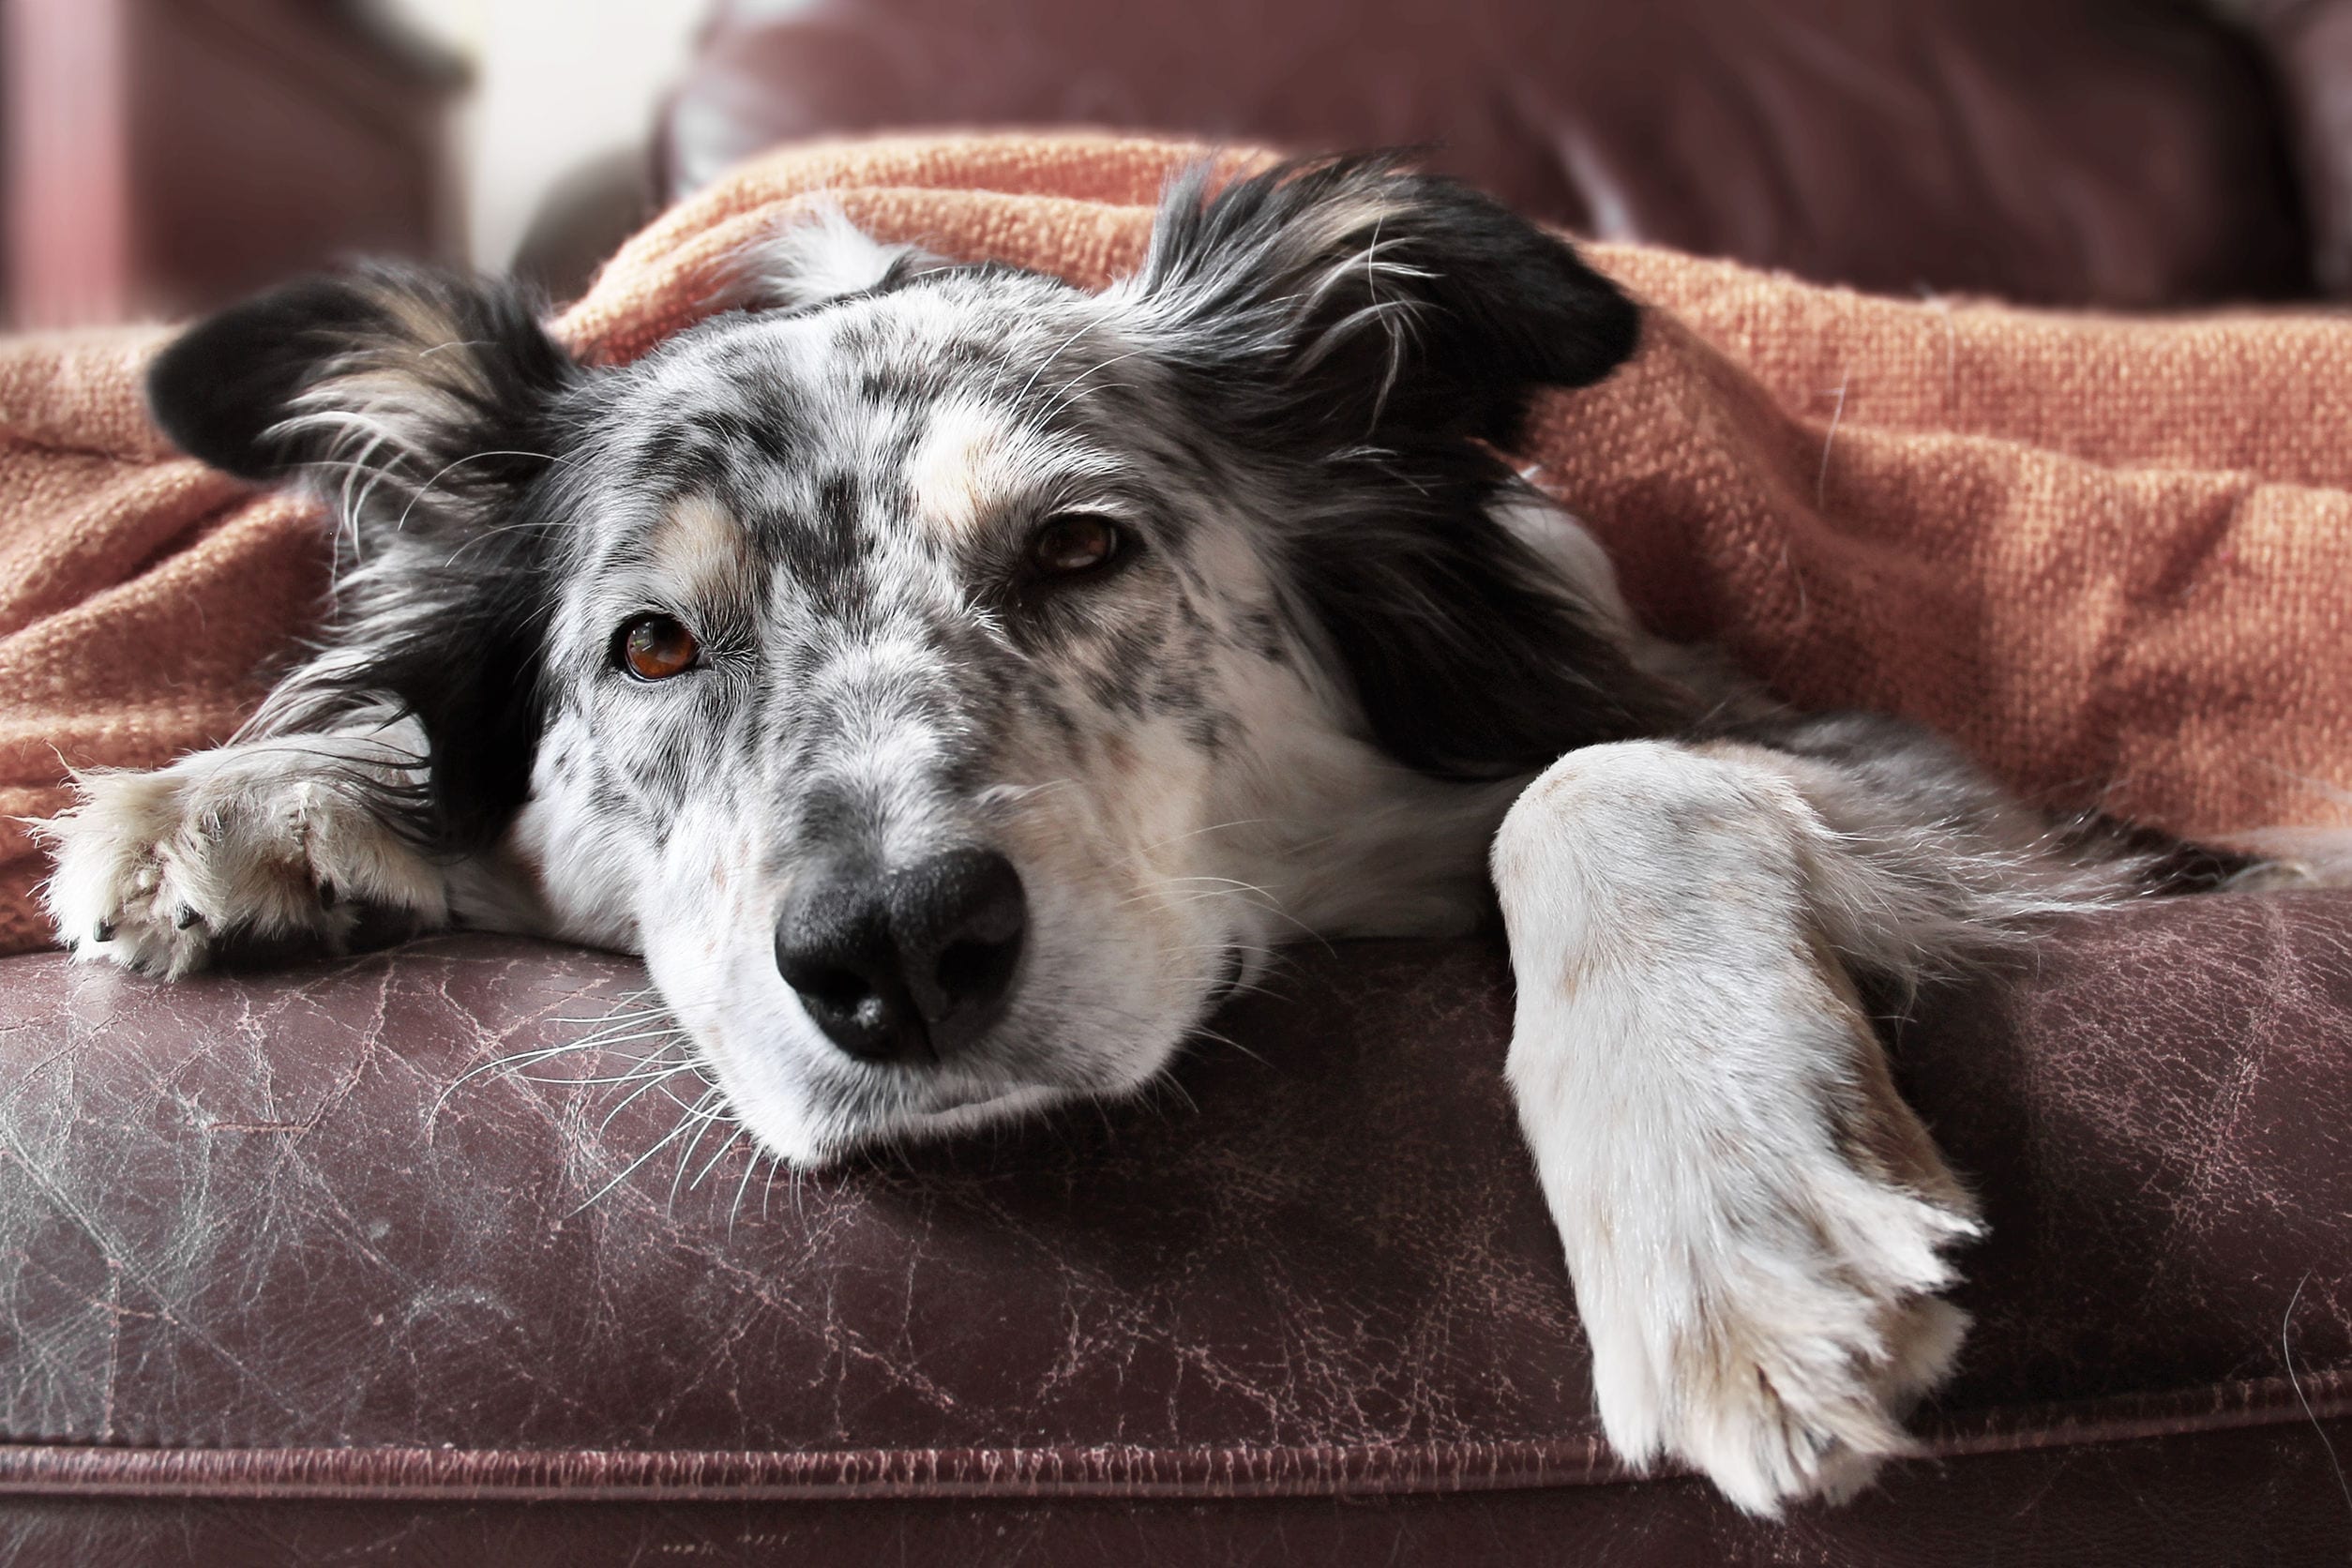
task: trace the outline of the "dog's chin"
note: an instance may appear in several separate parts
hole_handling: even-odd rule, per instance
[[[1075,1102],[1123,1100],[1159,1077],[1184,1048],[1207,1007],[1198,1001],[1182,1014],[1123,1035],[1079,1030],[1088,1048],[1012,1038],[985,1041],[969,1057],[924,1067],[851,1065],[814,1034],[783,1040],[714,1030],[701,1036],[701,1053],[739,1121],[769,1153],[795,1168],[819,1169],[872,1153],[935,1142],[1037,1117],[1052,1108]],[[730,1039],[747,1037],[757,1042],[750,1050],[726,1048]]]
[[[743,1118],[766,1150],[792,1168],[814,1170],[835,1167],[860,1155],[934,1143],[1033,1117],[1057,1105],[1090,1097],[1085,1091],[1056,1087],[1015,1084],[994,1092],[973,1090],[970,1097],[942,1096],[920,1108],[901,1108],[852,1121],[835,1119],[813,1137],[807,1123],[794,1120],[778,1126],[765,1126],[756,1112]]]
[[[855,1113],[730,1093],[730,1097],[745,1125],[769,1153],[792,1167],[814,1170],[838,1165],[853,1157],[933,1143],[1035,1118],[1056,1107],[1085,1101],[1115,1101],[1128,1098],[1159,1075],[1176,1049],[1172,1048],[1115,1063],[1092,1063],[1093,1071],[1053,1083],[967,1078],[931,1082],[895,1104],[863,1107]]]
[[[1041,1086],[1016,1086],[989,1095],[964,1100],[940,1108],[902,1112],[889,1119],[858,1142],[863,1146],[884,1142],[925,1141],[959,1135],[1034,1115],[1056,1104],[1081,1097],[1077,1091]]]

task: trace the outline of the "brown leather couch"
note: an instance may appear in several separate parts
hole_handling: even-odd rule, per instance
[[[7,1349],[0,1560],[29,1563],[326,1562],[2189,1563],[2343,1561],[2352,1536],[2352,894],[2158,902],[2056,929],[2021,968],[1928,997],[1896,1041],[1905,1088],[1985,1199],[1993,1234],[1967,1259],[1976,1331],[1958,1380],[1918,1424],[1927,1452],[1851,1506],[1755,1524],[1689,1477],[1628,1478],[1598,1441],[1571,1293],[1501,1088],[1509,974],[1490,944],[1302,949],[1274,995],[1241,1002],[1159,1096],[1044,1127],[795,1181],[685,1118],[700,1082],[637,1076],[654,1040],[635,963],[505,940],[445,937],[372,956],[164,987],[42,955],[0,960],[0,1343]],[[1442,157],[1549,217],[1868,283],[2140,306],[2304,295],[2343,278],[2325,44],[2352,31],[2338,4],[2247,6],[2260,35],[2180,6],[2117,3],[1480,4],[1420,23],[1390,2],[1120,10],[1058,0],[848,0],[723,12],[659,139],[673,188],[772,137],[893,125],[1083,119],[1307,143],[1446,140]]]
[[[2343,244],[2327,201],[2344,95],[2352,26],[2341,0],[2236,0],[2269,28],[2229,27],[2186,0],[1188,0],[1184,5],[1111,6],[1096,0],[727,0],[665,125],[658,160],[669,189],[692,188],[744,156],[785,139],[917,126],[1089,124],[1312,148],[1411,144],[1530,213],[1603,238],[1646,240],[1880,291],[1969,291],[2027,302],[2140,308],[2297,296],[2314,286],[2315,234]],[[2300,194],[2308,163],[2325,220],[2316,231]]]

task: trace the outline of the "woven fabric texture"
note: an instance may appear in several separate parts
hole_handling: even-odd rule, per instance
[[[2352,708],[2341,673],[2352,657],[2352,320],[2321,311],[2250,311],[2154,321],[2026,311],[1983,303],[1875,298],[1652,249],[1597,246],[1590,256],[1651,307],[1640,354],[1601,387],[1546,399],[1521,456],[1532,478],[1591,525],[1618,562],[1630,600],[1663,633],[1716,641],[1794,702],[1896,711],[1939,728],[2028,795],[2057,807],[2092,807],[2221,841],[2262,826],[2352,821]],[[47,942],[32,896],[45,866],[23,822],[64,806],[68,766],[151,766],[227,737],[310,624],[325,584],[325,521],[300,502],[253,494],[168,452],[139,410],[138,374],[162,331],[0,346],[0,952]],[[1136,265],[1161,184],[1205,148],[1153,140],[1063,134],[897,139],[792,147],[760,159],[664,216],[625,248],[555,329],[585,360],[623,362],[717,307],[741,248],[824,202],[883,238],[1024,264],[1095,288]]]

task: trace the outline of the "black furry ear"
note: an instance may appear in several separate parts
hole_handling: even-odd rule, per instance
[[[479,283],[417,267],[380,264],[348,275],[292,282],[230,308],[185,331],[152,363],[146,382],[150,411],[164,432],[191,456],[245,477],[270,480],[314,462],[352,459],[364,448],[370,462],[393,467],[442,459],[536,414],[570,380],[574,365],[539,324],[533,298],[515,285]]]
[[[295,399],[322,363],[339,352],[356,335],[380,324],[378,313],[360,291],[341,279],[309,279],[284,286],[231,308],[183,332],[151,365],[147,380],[148,408],[159,426],[181,450],[217,468],[251,479],[270,478],[284,466],[269,433],[287,417]]]
[[[469,848],[491,838],[525,798],[538,731],[543,626],[558,520],[543,481],[559,461],[562,401],[581,372],[541,326],[528,293],[417,268],[375,265],[348,276],[294,282],[219,313],[185,332],[151,365],[146,390],[154,418],[184,451],[257,481],[306,476],[339,502],[338,596],[324,635],[329,648],[271,699],[280,732],[332,726],[353,712],[413,715],[427,733],[427,781],[409,824],[418,837],[446,848]]]
[[[1682,698],[1636,667],[1618,637],[1499,520],[1516,480],[1496,452],[1516,442],[1537,387],[1596,383],[1635,351],[1638,309],[1563,243],[1457,182],[1406,172],[1392,156],[1366,156],[1290,162],[1211,191],[1211,171],[1199,167],[1172,184],[1158,216],[1145,268],[1123,289],[1136,329],[1278,501],[1265,511],[1274,553],[1356,692],[1369,736],[1397,761],[1442,777],[1501,777],[1535,771],[1579,746],[1660,733],[1676,720]]]
[[[1173,357],[1197,359],[1230,389],[1239,378],[1287,425],[1319,427],[1334,441],[1362,441],[1396,429],[1426,436],[1470,436],[1505,446],[1517,438],[1532,391],[1540,385],[1582,386],[1601,380],[1636,350],[1638,309],[1564,243],[1458,181],[1409,172],[1390,154],[1288,162],[1211,192],[1212,169],[1198,165],[1171,184],[1160,210],[1136,293],[1160,319],[1159,346]]]

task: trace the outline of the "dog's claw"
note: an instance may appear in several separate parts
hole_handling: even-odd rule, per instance
[[[91,942],[101,944],[111,942],[116,934],[116,927],[113,918],[100,918],[94,925],[91,935]]]
[[[185,930],[199,924],[202,918],[191,906],[182,904],[176,908],[173,919],[175,928]]]
[[[321,880],[316,886],[317,902],[323,911],[334,910],[339,900],[339,891],[331,880]]]

